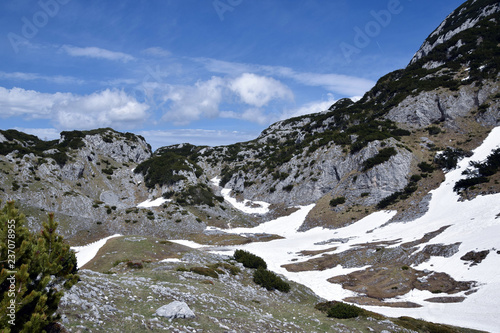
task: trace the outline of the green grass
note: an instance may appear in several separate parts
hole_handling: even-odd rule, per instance
[[[140,236],[145,240],[135,241],[131,241],[133,236],[123,236],[110,239],[106,243],[99,251],[93,260],[86,264],[83,268],[91,269],[95,271],[102,272],[110,271],[115,266],[115,263],[124,262],[140,262],[144,260],[151,260],[155,261],[167,258],[177,258],[183,253],[189,250],[187,247],[174,243],[151,237],[146,237]]]

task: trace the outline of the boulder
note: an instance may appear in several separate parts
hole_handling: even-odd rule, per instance
[[[195,316],[194,312],[191,310],[185,302],[177,301],[172,302],[163,306],[156,310],[156,315],[169,318],[169,319],[184,318],[194,318]]]

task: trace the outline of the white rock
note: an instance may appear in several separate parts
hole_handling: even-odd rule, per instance
[[[185,302],[175,301],[163,306],[156,310],[156,314],[159,316],[166,317],[170,319],[181,318],[194,318],[195,316],[194,312],[191,310]]]

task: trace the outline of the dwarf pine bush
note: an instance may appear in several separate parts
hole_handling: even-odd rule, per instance
[[[56,310],[65,289],[69,289],[78,279],[77,273],[77,264],[75,254],[56,231],[58,224],[54,219],[54,214],[48,214],[48,221],[43,222],[41,232],[34,234],[27,229],[25,216],[16,209],[13,201],[10,201],[0,209],[0,256],[2,260],[0,264],[0,313],[9,315],[3,315],[0,319],[0,325],[3,329],[2,332],[44,332],[59,319]]]

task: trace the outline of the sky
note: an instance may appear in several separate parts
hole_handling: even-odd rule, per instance
[[[295,116],[327,110],[339,98],[359,98],[374,85],[381,76],[406,66],[427,36],[463,1],[405,0],[158,0],[5,0],[0,2],[0,129],[15,129],[36,135],[42,139],[56,139],[63,130],[85,130],[106,127],[143,135],[154,148],[184,142],[200,145],[224,145],[252,139],[272,123]]]

